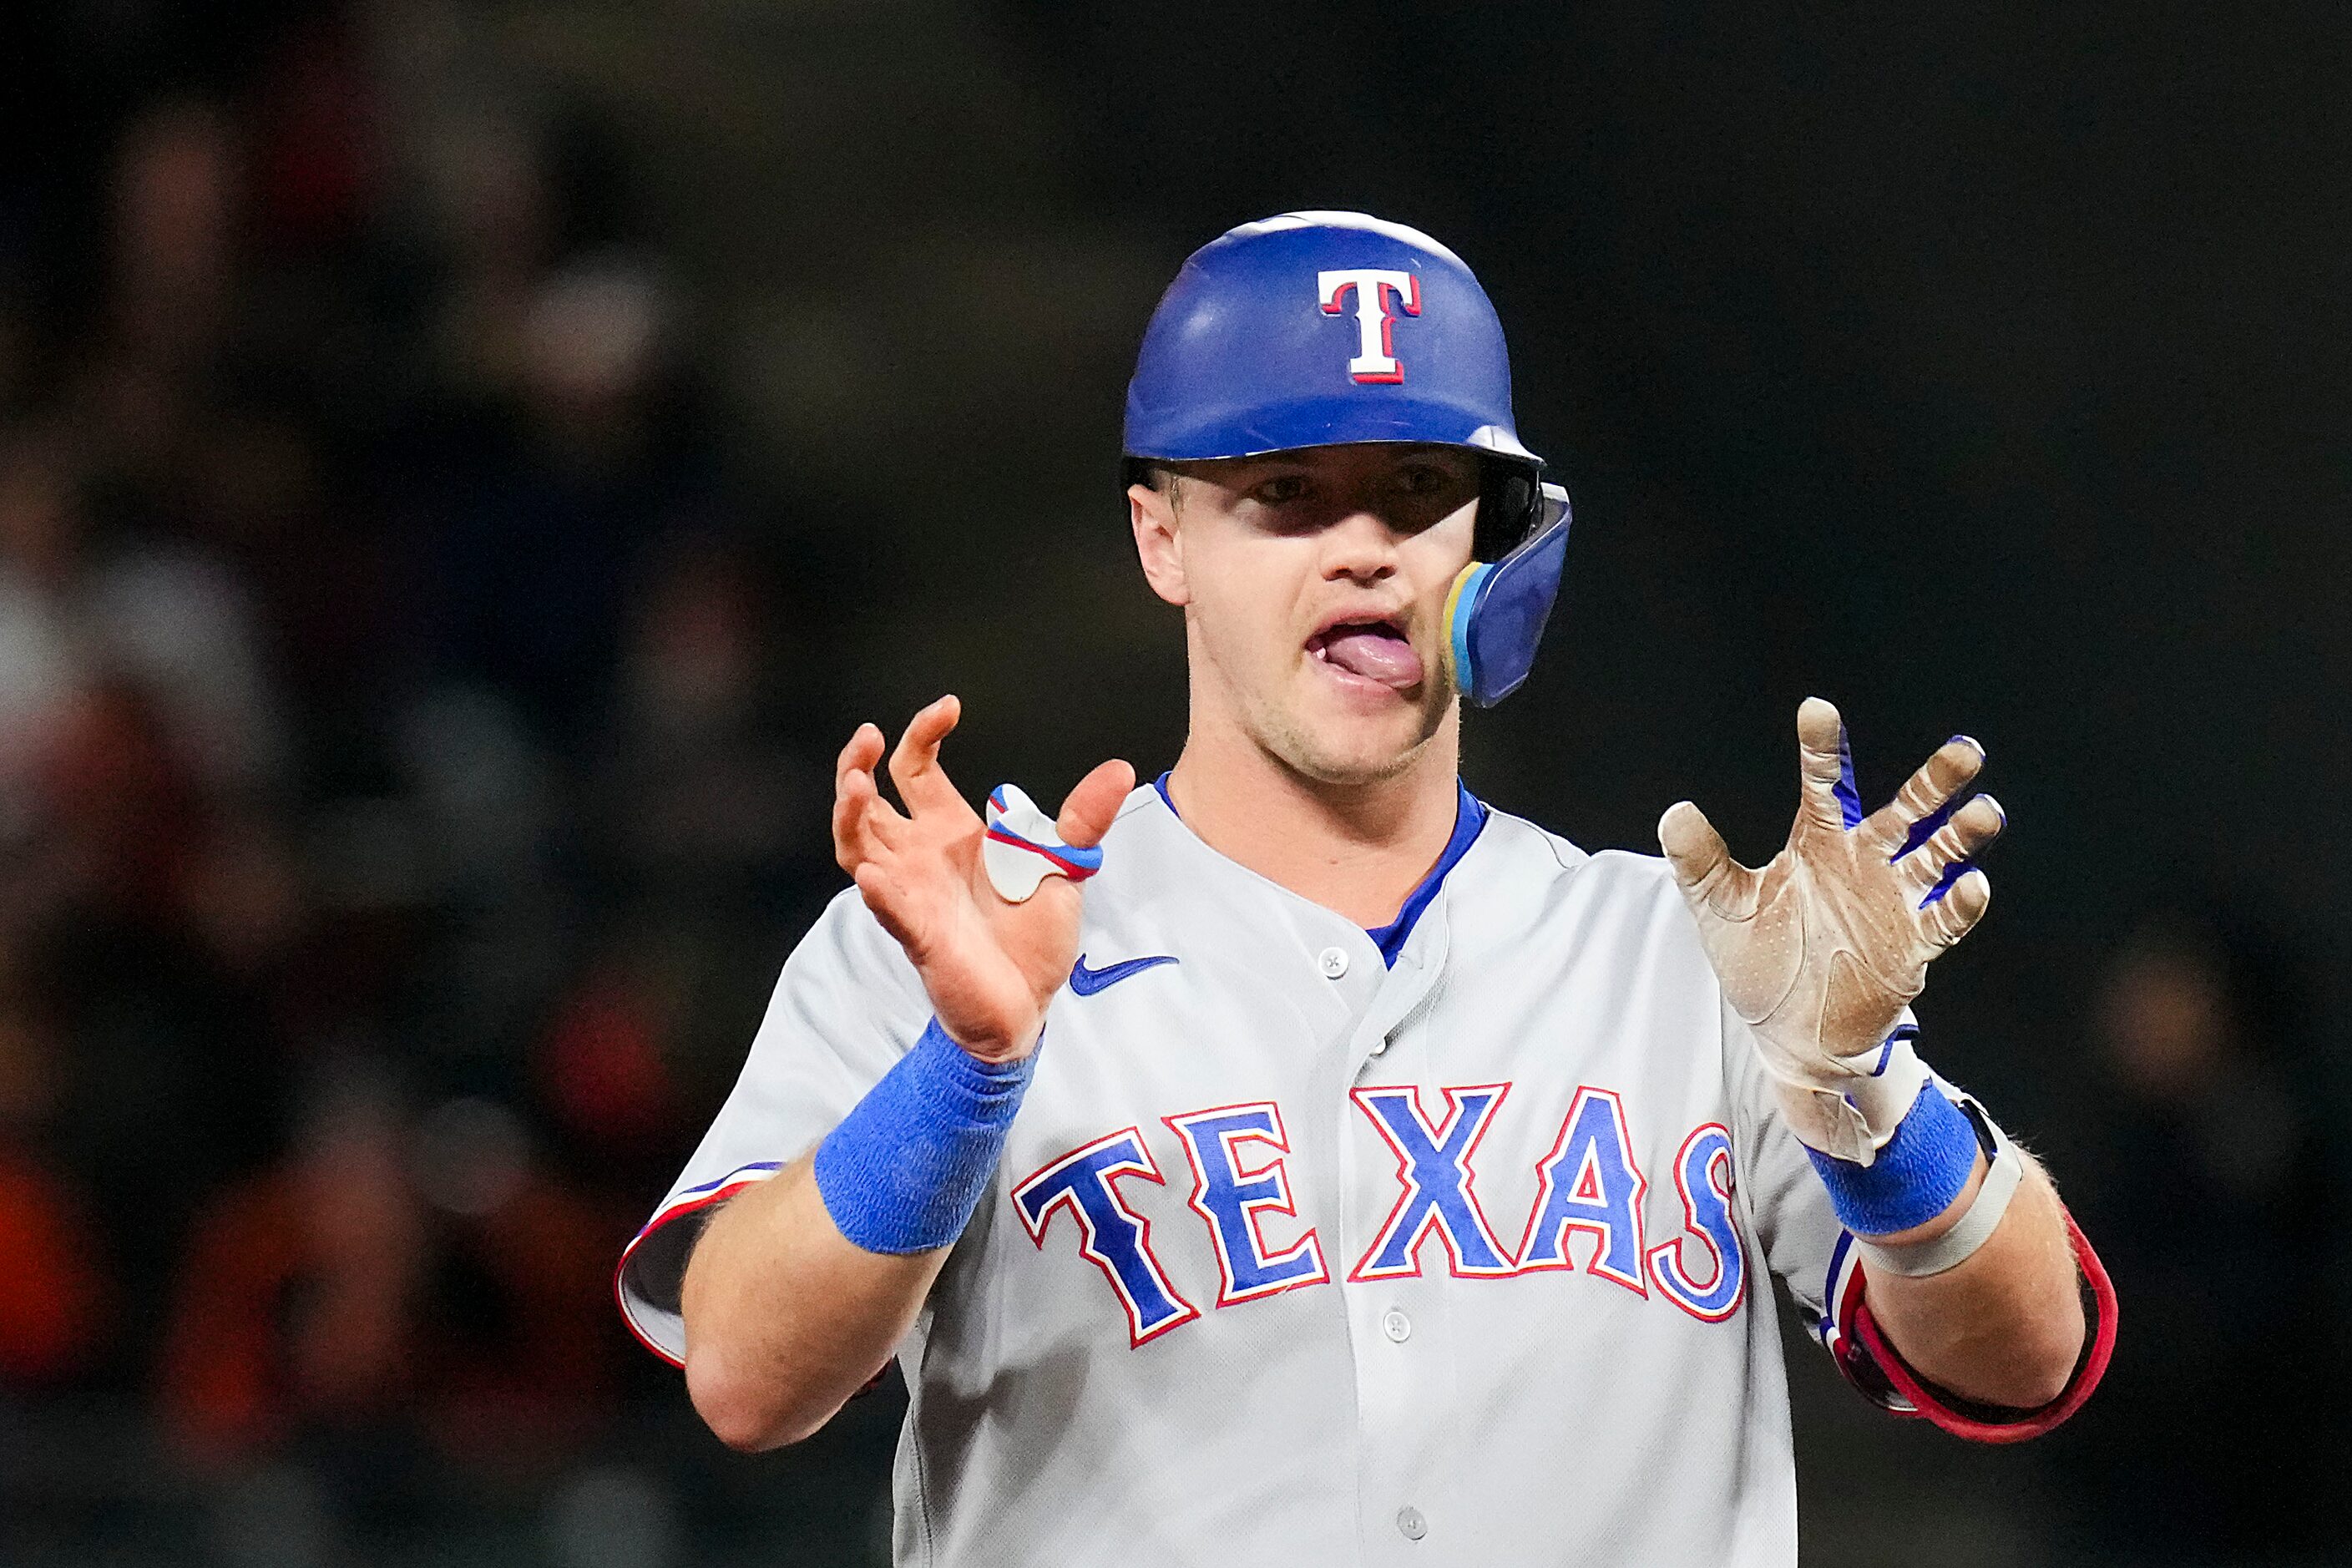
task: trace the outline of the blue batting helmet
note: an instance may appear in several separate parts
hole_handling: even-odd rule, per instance
[[[1473,273],[1452,251],[1420,231],[1353,212],[1297,212],[1235,227],[1192,255],[1153,312],[1128,393],[1123,447],[1130,479],[1146,465],[1244,457],[1307,447],[1369,442],[1433,443],[1475,449],[1486,460],[1479,531],[1510,547],[1499,561],[1466,566],[1448,597],[1448,657],[1457,688],[1481,707],[1496,702],[1526,679],[1559,585],[1570,515],[1564,489],[1541,481],[1542,461],[1519,442],[1512,415],[1507,353],[1497,316]]]

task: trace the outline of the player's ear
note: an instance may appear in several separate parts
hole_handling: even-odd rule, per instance
[[[1131,530],[1144,574],[1154,593],[1165,602],[1180,607],[1188,604],[1190,596],[1172,495],[1139,483],[1129,487]]]

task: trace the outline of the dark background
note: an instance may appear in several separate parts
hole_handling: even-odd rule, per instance
[[[1566,587],[1534,679],[1465,736],[1473,788],[1587,845],[1648,847],[1662,807],[1692,795],[1754,861],[1785,831],[1799,698],[1838,700],[1873,795],[1956,729],[1981,738],[2011,825],[1990,864],[2000,899],[1922,1004],[1931,1058],[2042,1151],[2114,1269],[2126,1316],[2109,1386],[2069,1428],[2021,1450],[1976,1450],[1864,1409],[1802,1348],[1794,1377],[1809,1563],[2324,1563],[2344,1549],[2344,1163],[2347,731],[2347,41],[2339,6],[2000,5],[1969,8],[981,4],[981,0],[191,6],[90,0],[12,9],[0,122],[0,1557],[13,1563],[854,1563],[870,1556],[896,1408],[878,1394],[800,1450],[730,1457],[613,1319],[608,1270],[730,1082],[783,952],[831,891],[825,767],[856,720],[896,725],[942,688],[967,700],[950,764],[969,792],[1010,776],[1049,800],[1106,753],[1157,773],[1181,743],[1181,638],[1135,572],[1115,482],[1119,397],[1145,316],[1186,252],[1230,225],[1292,207],[1360,207],[1433,231],[1478,269],[1513,336],[1520,431],[1577,497]]]

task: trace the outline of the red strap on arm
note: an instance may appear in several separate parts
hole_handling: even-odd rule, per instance
[[[2117,1306],[2114,1288],[2098,1257],[2069,1212],[2064,1216],[2073,1252],[2093,1294],[2095,1318],[2088,1353],[2079,1363],[2065,1389],[2049,1404],[2005,1421],[1989,1421],[1951,1407],[1947,1396],[1933,1390],[1905,1362],[1873,1318],[1865,1297],[1854,1309],[1853,1327],[1857,1337],[1895,1391],[1935,1425],[1967,1440],[1986,1443],[2014,1443],[2038,1436],[2064,1422],[2086,1401],[2102,1378],[2111,1357],[2116,1330]]]

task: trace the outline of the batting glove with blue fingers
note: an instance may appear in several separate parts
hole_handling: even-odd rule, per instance
[[[1990,904],[1990,882],[1971,861],[2000,832],[2006,818],[1990,795],[1958,798],[1984,765],[1983,748],[1964,735],[1938,749],[1884,808],[1864,817],[1854,788],[1844,726],[1832,704],[1813,697],[1799,708],[1801,800],[1787,845],[1763,868],[1741,866],[1701,811],[1687,800],[1672,806],[1659,822],[1659,842],[1697,922],[1702,942],[1730,1006],[1751,1026],[1793,1131],[1813,1150],[1868,1166],[1916,1100],[1928,1075],[1909,1047],[1906,1007],[1924,987],[1927,963],[1972,928]]]

